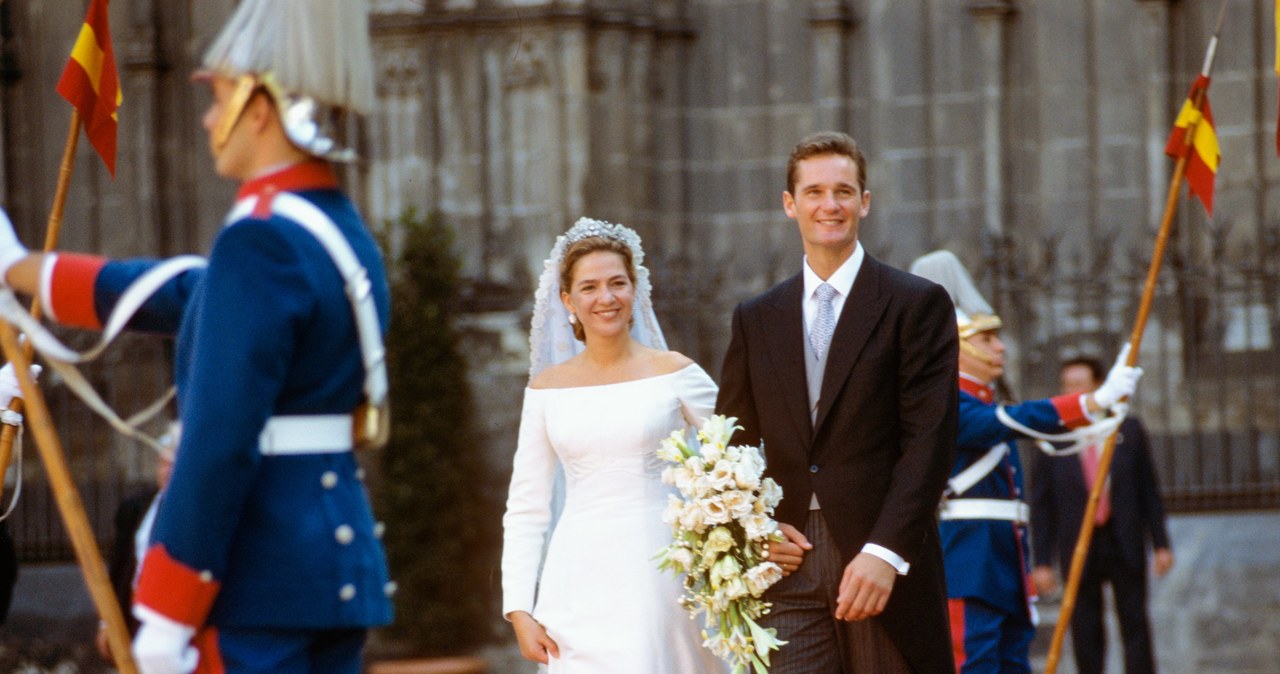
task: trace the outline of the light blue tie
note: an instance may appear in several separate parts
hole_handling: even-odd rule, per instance
[[[835,327],[835,318],[833,304],[833,299],[837,293],[834,287],[825,282],[817,287],[814,294],[818,304],[816,313],[809,337],[812,349],[816,357],[821,359],[826,352],[831,342]]]

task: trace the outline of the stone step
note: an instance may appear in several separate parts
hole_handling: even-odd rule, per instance
[[[373,663],[366,668],[366,674],[487,674],[486,662],[481,657],[463,657],[451,657],[416,659],[392,660]]]

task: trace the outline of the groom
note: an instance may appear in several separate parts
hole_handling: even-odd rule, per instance
[[[744,431],[734,441],[764,446],[769,474],[783,487],[784,499],[775,513],[789,541],[772,545],[769,558],[781,564],[786,576],[765,594],[774,607],[765,620],[787,644],[774,657],[771,674],[954,671],[935,513],[948,474],[957,425],[957,335],[953,304],[942,287],[880,263],[865,253],[857,239],[859,221],[870,211],[865,160],[853,139],[844,133],[824,132],[803,139],[789,158],[783,204],[787,216],[797,222],[805,254],[802,272],[736,308],[716,411],[737,418]]]

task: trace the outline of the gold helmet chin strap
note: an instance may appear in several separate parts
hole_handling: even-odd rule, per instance
[[[252,75],[246,74],[237,78],[235,88],[223,111],[213,131],[212,140],[214,152],[221,152],[228,141],[229,137],[242,115],[246,106],[254,93],[260,85],[256,77]]]
[[[970,314],[957,311],[957,324],[960,340],[960,346],[961,350],[989,365],[997,365],[994,357],[968,341],[969,338],[980,333],[998,329],[1002,326],[1002,322],[998,315],[993,314],[977,313]]]
[[[961,338],[959,342],[961,350],[967,353],[971,356],[989,365],[997,365],[994,357],[971,343],[965,338]]]

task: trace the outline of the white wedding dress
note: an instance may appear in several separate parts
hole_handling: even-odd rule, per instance
[[[677,372],[623,383],[575,388],[527,389],[504,524],[503,577],[503,613],[527,610],[544,626],[560,648],[560,658],[550,658],[549,674],[722,674],[729,669],[701,645],[700,620],[693,621],[677,602],[682,587],[678,576],[658,570],[654,555],[671,540],[671,528],[662,522],[662,513],[674,489],[659,480],[664,463],[656,454],[660,441],[674,430],[698,425],[713,412],[717,386],[701,368],[692,364]],[[552,501],[557,461],[563,466],[566,486],[563,509],[548,542],[546,536],[552,520]]]

